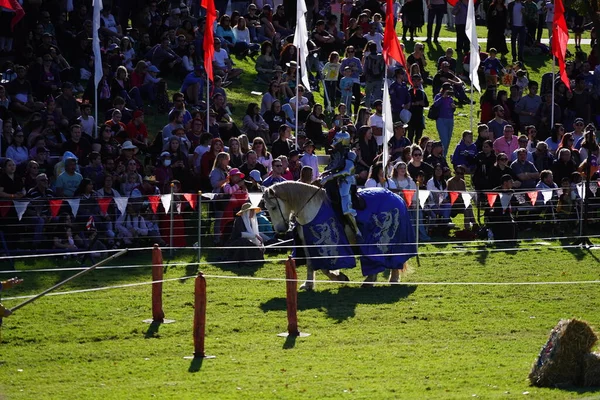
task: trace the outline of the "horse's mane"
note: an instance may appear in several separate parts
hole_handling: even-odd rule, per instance
[[[294,211],[298,211],[302,207],[310,200],[318,200],[324,203],[327,199],[326,192],[322,189],[313,185],[295,181],[286,181],[274,185],[267,189],[267,192],[272,191],[272,195],[273,195],[288,203]]]

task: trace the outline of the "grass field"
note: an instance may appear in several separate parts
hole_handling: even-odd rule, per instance
[[[44,298],[5,319],[0,344],[0,399],[135,399],[150,398],[187,399],[231,399],[352,398],[363,399],[530,398],[543,399],[600,398],[600,389],[539,389],[528,386],[527,373],[550,331],[561,318],[579,317],[600,328],[600,300],[596,283],[567,283],[599,280],[599,251],[560,247],[561,241],[524,241],[516,252],[438,243],[422,245],[420,261],[411,260],[411,273],[402,280],[408,285],[362,289],[353,284],[318,283],[316,292],[299,293],[299,327],[312,336],[289,341],[275,335],[286,330],[285,282],[223,278],[284,278],[283,264],[274,260],[287,257],[285,253],[273,254],[265,267],[241,270],[209,262],[219,253],[206,251],[199,267],[193,252],[179,251],[165,268],[165,279],[191,277],[200,269],[207,276],[208,296],[206,352],[218,358],[200,363],[182,358],[192,354],[193,279],[178,279],[164,283],[164,308],[166,317],[177,321],[153,330],[141,321],[151,317],[150,286],[138,286]],[[71,266],[74,262],[55,257],[17,262],[15,274],[27,279],[20,288],[3,293],[4,297],[36,294],[75,273],[67,271],[29,273],[24,270]],[[67,291],[151,281],[149,267],[98,270],[60,289]],[[253,98],[249,91],[263,89],[253,86],[250,63],[237,61],[247,72],[241,83],[231,87],[230,99],[240,113]],[[135,252],[111,263],[122,266],[151,264],[150,252]],[[468,127],[468,116],[457,116],[453,144],[457,142],[458,132]],[[540,58],[530,72],[534,80],[550,65]],[[351,280],[362,280],[358,269],[349,271]],[[548,285],[514,285],[513,283],[562,282]],[[23,300],[4,300],[10,308]],[[429,59],[437,58],[437,51],[428,50]],[[426,134],[437,137],[429,126]],[[157,116],[152,123],[159,125]]]

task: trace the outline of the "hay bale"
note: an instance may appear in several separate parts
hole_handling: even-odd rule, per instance
[[[532,367],[529,377],[531,385],[542,387],[551,387],[576,385],[582,385],[584,381],[584,357],[596,343],[598,339],[591,327],[584,321],[573,319],[569,320],[561,320],[551,332],[548,340],[541,350]]]
[[[589,353],[584,356],[584,386],[591,387],[596,387],[600,386],[600,353]]]

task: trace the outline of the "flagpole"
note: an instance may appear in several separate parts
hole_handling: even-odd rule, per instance
[[[387,125],[388,121],[386,120],[387,104],[389,101],[389,89],[386,94],[384,90],[384,96],[388,96],[388,98],[385,98],[383,102],[383,116],[384,120],[383,129],[383,159],[382,161],[385,175],[386,179],[388,175],[387,161],[389,158],[389,153],[387,144],[388,140],[387,133]],[[388,70],[388,66],[386,62],[384,62],[384,87],[388,86],[387,80]]]
[[[470,114],[470,131],[473,132],[473,116],[474,112],[473,99],[473,93],[474,95],[473,88],[473,84],[471,81],[470,90]],[[448,151],[448,149],[445,150]]]
[[[296,49],[296,66],[297,64],[296,73],[296,98],[295,121],[295,145],[298,149],[298,140],[299,120],[298,122],[299,116],[299,109],[300,105],[299,92],[298,88],[300,83],[299,81],[300,73],[299,75],[300,57],[300,51],[299,46]],[[305,88],[305,90],[309,90],[311,88]]]
[[[555,94],[555,59],[556,59],[555,55],[553,55],[552,64],[552,94],[551,115],[551,121],[550,128],[552,129],[554,126],[554,114]]]
[[[207,87],[206,94],[207,92],[206,107],[206,131],[209,132],[210,124],[209,118],[210,112],[210,93],[209,88],[210,84],[210,80],[207,75],[206,83],[207,81]]]

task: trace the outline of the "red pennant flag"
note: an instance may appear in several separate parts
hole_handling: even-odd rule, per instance
[[[552,35],[551,50],[552,54],[558,61],[559,68],[561,79],[568,89],[571,90],[570,85],[570,81],[567,75],[565,63],[565,54],[566,54],[569,37],[568,31],[564,15],[565,10],[564,5],[562,0],[556,0],[554,4],[554,11]]]
[[[182,195],[184,196],[184,197],[188,202],[193,210],[197,209],[196,208],[197,201],[196,198],[196,194],[186,193]]]
[[[86,224],[86,230],[92,230],[90,229],[95,228],[95,224],[93,216],[90,216]]]
[[[62,199],[53,199],[49,200],[51,216],[54,218],[55,216],[56,218],[58,214],[62,205],[63,201]]]
[[[10,201],[3,201],[1,202],[0,203],[0,216],[2,217],[6,217],[10,209],[13,205],[14,204]]]
[[[448,5],[449,3],[452,7],[456,6],[456,5],[458,2],[458,0],[448,0]]]
[[[493,207],[494,204],[498,195],[498,193],[487,193],[487,197],[488,203],[490,207]]]
[[[412,80],[410,72],[407,66],[406,58],[400,45],[394,25],[393,0],[387,0],[386,5],[386,20],[384,32],[383,49],[382,53],[386,66],[390,64],[390,58],[394,59],[404,67],[410,84],[412,86]]]
[[[10,26],[12,32],[16,24],[24,17],[25,13],[20,3],[16,0],[0,0],[0,7],[10,10],[15,11],[15,16],[12,18]]]
[[[216,10],[214,0],[201,0],[201,6],[206,9],[206,19],[203,43],[204,59],[204,65],[208,79],[213,81],[213,71],[212,62],[214,54],[214,34],[213,29],[216,18]]]
[[[540,192],[536,191],[530,191],[532,192],[527,192],[528,197],[529,196],[532,206],[535,206],[535,204],[537,200],[538,194]]]
[[[409,189],[406,189],[402,190],[402,191],[408,208],[409,207],[410,207],[412,203],[413,198],[415,191],[416,190]]]
[[[154,196],[148,196],[149,202],[151,206],[152,211],[156,214],[158,207],[160,203],[160,196],[156,195]]]
[[[103,215],[106,215],[108,211],[108,208],[112,200],[112,198],[110,197],[100,197],[102,198],[98,198],[98,202],[100,210]]]
[[[453,205],[459,196],[459,193],[457,192],[451,192],[449,193],[451,205]]]

